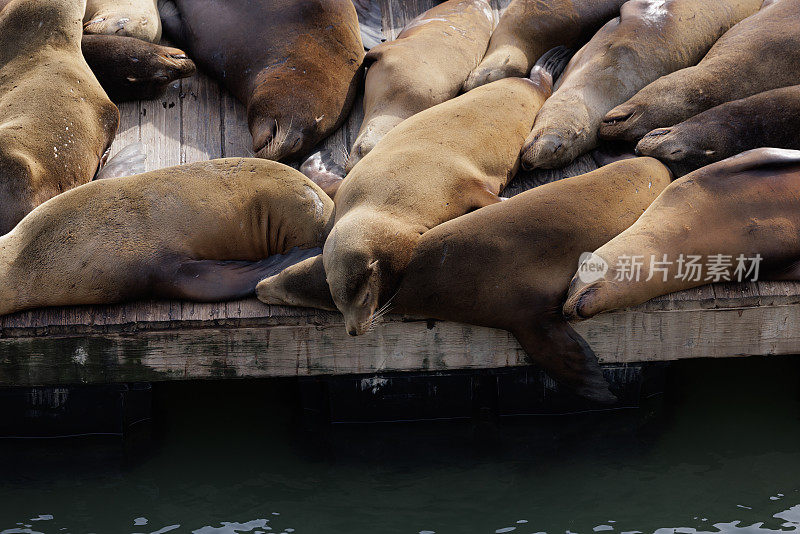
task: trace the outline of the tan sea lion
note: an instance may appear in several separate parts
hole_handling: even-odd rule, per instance
[[[649,132],[657,128],[672,126],[715,106],[772,89],[800,84],[800,32],[797,27],[800,16],[800,0],[782,0],[767,4],[757,13],[737,24],[721,37],[699,64],[673,73],[657,80],[645,87],[629,100],[610,111],[606,116],[600,130],[601,137],[636,142]]]
[[[84,21],[84,32],[88,34],[98,34],[128,36],[150,42],[157,42],[161,38],[162,28],[156,0],[87,0]]]
[[[673,182],[631,227],[596,250],[591,261],[609,266],[607,272],[593,281],[583,280],[577,274],[573,279],[564,308],[565,315],[572,319],[584,319],[606,311],[633,306],[660,295],[717,281],[750,281],[757,272],[757,279],[800,279],[800,151],[763,148],[750,151],[700,169]]]
[[[103,88],[115,103],[133,100],[146,100],[155,98],[163,92],[170,83],[181,78],[192,76],[196,70],[195,65],[182,50],[151,43],[130,37],[103,35],[84,35],[82,41],[82,53]]]
[[[29,212],[38,205],[56,195],[92,179],[117,130],[120,114],[94,76],[81,53],[83,2],[72,0],[12,0],[0,13],[0,234],[6,233]]]
[[[682,176],[704,166],[754,148],[769,147],[800,150],[800,85],[767,91],[739,100],[728,102],[710,109],[674,126],[655,130],[643,137],[636,147],[637,153],[658,158],[668,166],[677,176]]]
[[[161,5],[164,26],[168,34],[205,70],[220,81],[247,107],[249,128],[253,137],[253,151],[259,157],[270,159],[299,159],[337,128],[347,116],[360,83],[360,68],[364,54],[356,12],[351,0],[275,0],[267,2],[254,2],[250,0],[174,0]]]
[[[62,305],[101,304],[141,298],[174,298],[209,301],[232,299],[252,294],[258,281],[299,260],[317,254],[330,225],[333,204],[320,189],[300,173],[279,163],[251,158],[229,158],[168,168],[133,176],[95,181],[53,198],[30,213],[11,232],[0,238],[0,314],[36,307]]]
[[[592,250],[628,227],[670,182],[670,173],[660,162],[650,158],[637,158],[614,163],[590,173],[537,187],[501,203],[486,207],[444,223],[426,232],[419,240],[394,298],[380,313],[390,310],[422,317],[449,320],[508,330],[513,333],[531,359],[558,380],[572,387],[580,394],[598,401],[612,400],[594,355],[588,346],[563,318],[560,307],[581,252]],[[260,299],[270,304],[301,303],[330,309],[333,305],[319,258],[312,258],[258,284],[257,293]]]
[[[325,243],[323,257],[327,280],[335,305],[344,314],[347,331],[352,335],[360,335],[366,331],[375,312],[394,292],[420,235],[439,224],[473,210],[500,201],[498,195],[513,176],[518,165],[520,148],[537,112],[552,90],[552,78],[569,58],[565,50],[553,50],[533,70],[532,79],[510,78],[494,82],[412,116],[389,132],[384,138],[347,176],[335,194],[336,214],[334,227]]]
[[[410,116],[456,96],[470,71],[475,68],[486,50],[493,24],[492,11],[487,0],[449,0],[423,13],[406,26],[394,41],[382,43],[368,52],[364,60],[368,68],[364,93],[364,119],[347,162],[348,171],[367,154],[388,131]]]
[[[527,168],[559,168],[597,146],[597,132],[606,113],[635,94],[640,89],[657,78],[679,69],[696,64],[722,34],[739,21],[758,10],[763,0],[631,0],[622,6],[620,16],[607,23],[575,56],[567,67],[552,98],[543,106],[524,148],[523,163]]]
[[[487,51],[480,63],[470,74],[464,84],[464,90],[468,91],[489,82],[508,77],[525,77],[537,60],[548,50],[560,45],[575,48],[586,41],[605,23],[619,14],[620,7],[627,0],[559,0],[544,2],[540,0],[512,0],[502,15],[491,37]]]

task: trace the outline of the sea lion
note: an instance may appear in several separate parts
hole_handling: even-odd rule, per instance
[[[629,100],[610,111],[604,119],[599,133],[603,138],[624,140],[635,143],[653,129],[671,126],[718,105],[772,89],[800,84],[800,32],[796,26],[800,16],[800,0],[781,0],[764,6],[760,11],[737,24],[721,37],[699,64],[673,73],[657,80],[645,87]]]
[[[631,0],[622,6],[619,17],[607,23],[572,59],[551,99],[544,105],[523,150],[523,164],[530,168],[559,168],[569,163],[578,156],[596,147],[598,129],[606,113],[635,94],[641,88],[663,75],[697,63],[723,33],[739,21],[758,10],[762,0]]]
[[[335,223],[323,249],[324,268],[332,297],[338,309],[344,314],[347,331],[352,335],[361,335],[367,330],[372,316],[394,291],[420,235],[439,224],[473,210],[500,201],[498,195],[513,176],[518,165],[520,148],[537,112],[552,90],[552,80],[570,55],[557,48],[543,57],[541,65],[535,66],[530,79],[510,78],[497,81],[414,115],[390,131],[376,147],[354,167],[341,184],[335,197],[336,213]]]
[[[195,65],[182,50],[151,43],[130,37],[103,35],[84,35],[81,46],[84,57],[103,88],[115,103],[134,100],[146,100],[155,98],[163,92],[170,83],[181,78],[192,76],[196,70]]]
[[[364,94],[364,119],[347,162],[347,170],[352,169],[355,164],[369,152],[386,133],[408,117],[456,96],[470,71],[477,66],[486,49],[493,25],[492,10],[487,0],[449,0],[423,13],[407,25],[394,41],[382,43],[368,52],[365,58],[367,69]]]
[[[637,158],[614,163],[586,174],[537,187],[503,202],[486,207],[444,223],[423,234],[415,248],[397,292],[390,304],[391,310],[421,317],[442,319],[508,330],[513,333],[533,362],[542,366],[551,376],[587,397],[601,401],[612,400],[592,350],[567,323],[561,314],[563,299],[581,253],[595,248],[628,227],[670,182],[670,173],[660,162],[650,158]],[[257,295],[262,301],[272,304],[292,304],[299,301],[327,309],[333,306],[319,258],[311,258],[257,284]]]
[[[175,0],[162,4],[163,23],[167,32],[201,67],[219,80],[247,107],[248,121],[253,140],[253,151],[259,157],[278,160],[294,160],[306,155],[317,143],[335,130],[347,116],[360,83],[360,68],[364,54],[356,12],[351,0],[275,0],[267,2],[254,2],[250,0]]]
[[[87,0],[84,21],[84,33],[91,34],[118,35],[131,37],[150,42],[157,42],[161,39],[162,28],[156,0]]]
[[[0,314],[36,307],[62,305],[101,304],[144,298],[171,298],[210,301],[238,298],[252,294],[258,281],[299,260],[317,254],[330,225],[333,204],[321,190],[299,172],[279,163],[251,158],[229,158],[168,168],[133,176],[95,181],[53,198],[30,213],[11,232],[0,238]]]
[[[632,226],[594,252],[592,259],[596,264],[607,263],[608,272],[592,281],[584,281],[577,275],[573,278],[564,308],[565,315],[572,319],[585,319],[602,312],[636,305],[660,295],[717,281],[750,281],[758,271],[758,279],[800,280],[800,151],[761,148],[747,152],[700,169],[673,182]]]
[[[81,50],[83,2],[72,0],[12,0],[0,13],[0,234],[6,233],[29,212],[38,205],[56,195],[92,179],[104,154],[111,144],[119,123],[119,111],[108,98],[84,59]]]
[[[485,55],[478,66],[471,72],[463,87],[467,91],[496,80],[508,77],[525,77],[539,57],[548,50],[560,45],[575,48],[586,41],[604,24],[618,14],[621,6],[626,0],[559,0],[544,2],[537,0],[512,0],[502,15],[492,35]]]
[[[769,147],[800,150],[800,85],[769,90],[740,100],[725,103],[705,111],[674,126],[655,130],[643,137],[636,147],[637,153],[658,158],[667,165],[678,176],[682,176],[701,167],[754,148]]]

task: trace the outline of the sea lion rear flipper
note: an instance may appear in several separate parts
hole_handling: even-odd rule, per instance
[[[342,164],[336,161],[335,153],[330,148],[313,153],[307,160],[301,164],[299,170],[321,188],[333,199],[346,173]],[[346,160],[346,155],[342,157]]]
[[[315,257],[307,259],[282,271],[276,275],[261,281],[256,288],[257,297],[263,302],[274,305],[285,305],[315,308],[334,311],[338,308],[333,301],[327,281],[321,254]]]
[[[177,6],[173,0],[158,0],[158,10],[162,22],[162,26],[167,34],[174,40],[180,43],[187,43],[186,27],[179,10]]]
[[[513,332],[515,336],[532,361],[543,368],[553,379],[569,387],[576,393],[594,402],[609,404],[618,400],[610,391],[596,356],[584,339],[565,321],[552,321],[536,327]]]
[[[557,46],[543,54],[535,64],[530,73],[529,79],[535,83],[545,82],[554,87],[556,82],[563,72],[574,54],[573,50],[565,46]]]
[[[365,49],[369,50],[384,41],[382,30],[382,14],[380,5],[377,0],[352,0],[358,16],[361,33],[362,42]]]
[[[140,143],[134,143],[126,146],[99,168],[95,175],[94,180],[121,177],[144,173],[146,169],[145,164],[147,156],[146,149],[144,145]]]
[[[273,255],[263,260],[255,262],[242,261],[190,260],[181,262],[176,271],[165,276],[156,286],[156,295],[196,301],[220,301],[246,297],[253,294],[256,286],[260,280],[274,275],[286,268],[310,257],[322,254],[320,248],[306,249],[293,248],[284,255]]]

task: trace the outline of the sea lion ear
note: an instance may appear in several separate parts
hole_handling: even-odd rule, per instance
[[[377,271],[378,264],[378,260],[374,260],[368,264],[368,269],[373,273]]]

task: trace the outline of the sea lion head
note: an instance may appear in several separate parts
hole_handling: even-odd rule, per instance
[[[407,264],[419,233],[409,232],[402,224],[390,217],[361,212],[348,214],[335,225],[325,244],[323,258],[327,282],[335,305],[344,316],[346,328],[349,334],[354,336],[366,334],[389,308],[392,296],[396,290],[403,267]]]
[[[702,130],[693,135],[693,123],[683,123],[677,126],[669,128],[660,128],[652,131],[643,137],[636,147],[636,154],[640,156],[649,156],[661,160],[677,178],[719,160],[718,152],[712,145],[718,140],[709,138]],[[736,141],[732,139],[732,144],[726,146],[736,146]]]
[[[122,11],[118,12],[109,11],[96,13],[84,22],[84,33],[89,34],[127,36],[149,42],[157,42],[161,36],[161,23],[157,16],[157,10],[152,12],[130,13]]]

